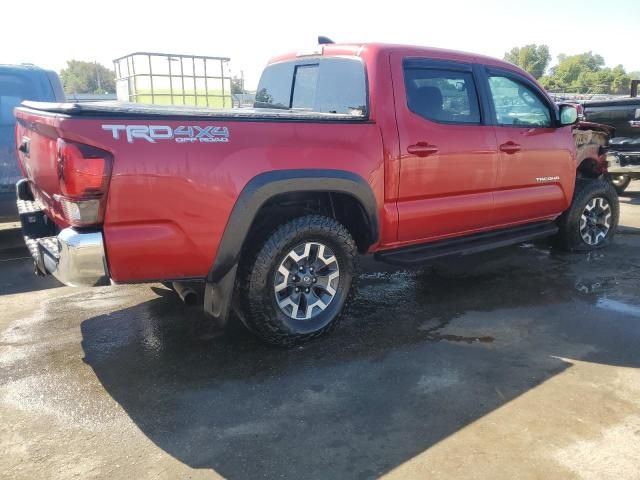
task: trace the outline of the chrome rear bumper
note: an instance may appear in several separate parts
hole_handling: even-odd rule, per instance
[[[102,231],[79,231],[72,228],[66,228],[56,233],[56,227],[33,200],[25,197],[24,193],[18,189],[18,197],[17,204],[25,242],[34,260],[36,273],[43,275],[51,274],[62,283],[69,286],[87,286],[110,285],[104,246]]]
[[[70,286],[86,286],[109,285],[109,278],[107,273],[102,232],[80,233],[71,228],[65,228],[55,238],[57,242],[57,252],[51,252],[45,242],[39,242],[39,252],[42,257],[42,262],[47,273],[54,275],[60,282]]]

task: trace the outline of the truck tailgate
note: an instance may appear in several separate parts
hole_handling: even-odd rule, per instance
[[[20,109],[16,113],[17,118],[16,131],[16,143],[18,147],[18,159],[20,168],[23,174],[29,181],[32,192],[36,200],[48,216],[61,226],[68,226],[68,222],[62,214],[60,203],[57,199],[61,192],[60,186],[56,148],[57,138],[62,135],[59,129],[59,119],[55,116],[45,116]]]
[[[31,193],[46,215],[61,227],[97,227],[103,223],[106,197],[114,157],[110,151],[97,147],[94,138],[82,134],[87,129],[86,120],[49,112],[23,108],[18,108],[16,112],[16,138],[20,168],[28,180]]]

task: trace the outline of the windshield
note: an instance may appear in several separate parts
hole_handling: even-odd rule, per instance
[[[349,58],[337,57],[321,58],[310,58],[278,63],[267,66],[263,73],[257,89],[255,108],[272,108],[323,113],[344,114],[362,117],[367,116],[367,92],[364,65],[360,59],[353,57]]]

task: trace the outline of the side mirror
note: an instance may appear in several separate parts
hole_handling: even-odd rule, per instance
[[[572,125],[576,123],[578,119],[578,113],[576,107],[572,105],[560,105],[560,126]]]

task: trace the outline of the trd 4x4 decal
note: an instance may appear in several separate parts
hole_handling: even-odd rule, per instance
[[[208,143],[229,142],[229,131],[227,127],[217,126],[179,126],[174,128],[164,125],[134,125],[104,124],[101,129],[110,131],[114,140],[118,140],[122,137],[126,139],[128,143],[134,143],[135,140],[146,140],[147,142],[154,143],[158,140],[172,140],[178,143]]]

